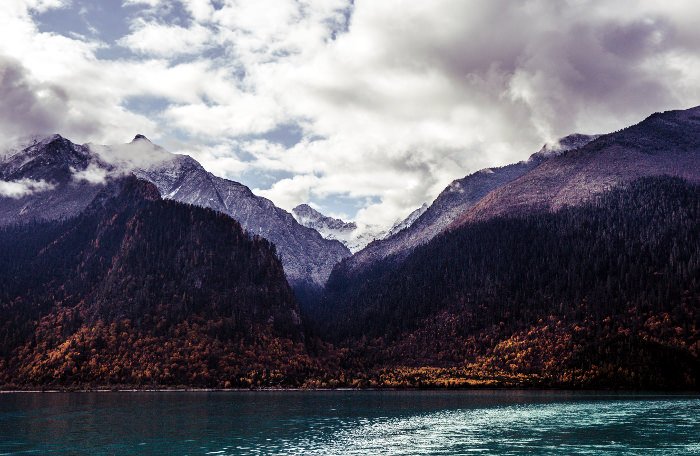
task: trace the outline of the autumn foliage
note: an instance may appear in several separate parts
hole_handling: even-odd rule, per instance
[[[399,261],[391,258],[355,275],[344,272],[342,264],[334,271],[323,298],[299,308],[271,243],[243,231],[235,220],[213,211],[162,200],[151,185],[131,178],[107,188],[81,216],[72,220],[7,227],[0,229],[0,388],[125,388],[402,387],[449,388],[473,387],[696,388],[700,387],[700,188],[676,178],[644,179],[609,192],[587,204],[550,213],[538,213],[469,224],[442,235]]]

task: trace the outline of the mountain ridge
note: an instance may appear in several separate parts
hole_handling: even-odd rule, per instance
[[[377,261],[389,257],[403,258],[414,248],[427,242],[448,227],[464,213],[494,189],[520,177],[535,168],[555,154],[550,153],[546,144],[539,151],[531,155],[528,160],[499,167],[482,169],[450,183],[414,222],[406,229],[395,232],[384,239],[370,243],[367,247],[341,262],[337,267],[345,271],[354,271],[366,267]],[[557,148],[557,154],[566,152],[568,147],[577,147],[597,137],[596,135],[573,134],[561,139]]]
[[[653,114],[637,124],[616,132],[600,136],[583,146],[563,154],[553,156],[536,169],[495,190],[455,221],[451,228],[472,221],[536,210],[555,210],[564,206],[580,204],[593,196],[614,186],[640,177],[663,174],[678,176],[695,183],[700,177],[700,106],[686,110],[676,110]]]
[[[293,285],[322,287],[335,263],[351,253],[340,242],[323,239],[316,231],[299,225],[292,215],[274,205],[271,201],[253,194],[251,190],[242,184],[215,176],[189,156],[172,154],[153,144],[144,135],[137,135],[129,144],[116,146],[77,145],[58,135],[52,135],[0,160],[0,179],[20,188],[20,193],[14,197],[0,195],[0,224],[14,223],[19,220],[52,220],[68,218],[78,215],[98,193],[107,180],[132,173],[155,184],[165,198],[209,208],[225,213],[237,219],[248,232],[268,238],[276,245],[289,279]],[[30,184],[42,187],[33,190]]]

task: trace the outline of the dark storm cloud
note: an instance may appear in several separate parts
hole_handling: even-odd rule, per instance
[[[67,93],[56,86],[37,84],[30,79],[26,70],[19,61],[9,58],[0,56],[0,100],[2,100],[2,109],[0,109],[0,131],[7,136],[22,136],[37,133],[48,133],[56,130],[60,125],[61,111],[65,110],[67,102]]]
[[[678,31],[675,22],[680,11],[641,8],[646,3],[641,1],[626,14],[604,13],[607,3],[598,1],[568,2],[549,2],[537,1],[516,3],[504,0],[485,2],[440,2],[445,8],[432,14],[429,8],[419,9],[412,15],[408,13],[376,32],[382,60],[390,67],[420,71],[440,70],[459,88],[452,99],[455,103],[496,104],[512,122],[514,129],[521,129],[534,122],[545,135],[562,135],[597,122],[583,121],[587,115],[597,112],[606,119],[600,123],[602,129],[610,117],[619,117],[621,123],[655,110],[684,106],[689,100],[679,100],[673,82],[678,76],[675,69],[664,69],[658,58],[686,47],[688,42],[698,43],[696,34],[688,30]],[[618,2],[616,10],[623,10],[623,3],[635,6],[632,2]],[[373,104],[382,104],[382,99],[372,95]]]
[[[100,125],[100,119],[94,118],[88,123],[85,116],[70,115],[69,112],[72,108],[71,99],[66,89],[54,84],[37,82],[31,76],[27,68],[15,59],[0,55],[0,98],[2,105],[0,112],[0,149],[4,149],[10,146],[19,138],[34,135],[43,135],[55,133],[75,134],[88,136],[97,132]]]

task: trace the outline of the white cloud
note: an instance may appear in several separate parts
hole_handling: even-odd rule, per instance
[[[163,3],[163,0],[124,0],[122,4],[126,6],[131,5],[145,5],[150,7],[154,7],[158,6]]]
[[[105,145],[89,144],[90,151],[96,155],[101,161],[114,167],[113,173],[128,173],[135,169],[145,169],[173,158],[173,154],[160,147],[153,144],[148,139],[136,139],[130,143],[113,145]]]
[[[72,169],[72,179],[77,182],[85,181],[91,184],[102,184],[106,182],[108,175],[108,170],[94,163],[90,163],[84,170],[79,170]]]
[[[523,159],[546,142],[572,132],[599,133],[621,128],[656,110],[690,107],[700,100],[699,3],[692,0],[665,2],[622,0],[613,3],[600,0],[550,2],[542,0],[514,3],[508,0],[406,2],[398,0],[258,0],[183,0],[178,2],[128,0],[130,33],[118,41],[135,54],[107,60],[101,53],[119,48],[117,44],[40,32],[30,13],[66,5],[57,1],[12,1],[0,4],[0,55],[17,83],[5,84],[4,93],[13,94],[18,115],[0,115],[0,133],[6,135],[36,126],[80,140],[118,144],[138,131],[175,145],[174,151],[191,153],[216,174],[279,175],[278,181],[255,190],[288,209],[310,199],[352,198],[363,203],[357,222],[389,224],[434,197],[452,180],[480,168]],[[291,125],[300,128],[302,140],[286,147],[264,138],[267,133]],[[131,108],[129,101],[143,96],[157,101],[148,116]],[[133,14],[138,5],[149,9]]]
[[[20,180],[10,181],[0,181],[0,196],[5,197],[13,198],[17,199],[28,195],[53,189],[56,186],[43,180],[21,179]]]
[[[166,25],[152,21],[148,21],[138,18],[134,24],[132,33],[119,40],[119,44],[127,47],[136,52],[160,56],[172,56],[182,54],[196,54],[206,48],[211,38],[211,33],[207,28],[197,25],[187,28],[176,25]]]

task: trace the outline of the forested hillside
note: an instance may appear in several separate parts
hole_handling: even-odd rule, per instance
[[[23,224],[0,229],[0,383],[6,386],[37,386],[182,385],[208,387],[272,385],[284,382],[289,385],[308,375],[302,371],[308,367],[297,306],[273,246],[261,237],[249,237],[235,220],[212,210],[161,200],[154,185],[130,177],[105,189],[80,217],[61,222]]]
[[[2,388],[147,387],[290,387],[389,386],[410,387],[515,386],[649,388],[698,388],[700,375],[700,187],[675,177],[645,178],[611,190],[581,206],[467,224],[440,235],[399,262],[390,257],[357,275],[336,267],[321,303],[307,309],[302,319],[274,247],[264,239],[246,234],[232,218],[214,211],[162,200],[153,185],[131,178],[107,186],[79,217],[63,221],[25,224],[0,228],[0,384]]]
[[[402,366],[470,367],[471,372],[523,375],[529,382],[566,385],[659,387],[698,386],[700,338],[700,187],[675,178],[644,178],[615,189],[582,206],[468,224],[440,236],[414,251],[403,263],[387,259],[360,274],[346,273],[341,265],[332,273],[323,302],[310,312],[314,327],[322,336],[362,351],[363,362],[391,367]]]

